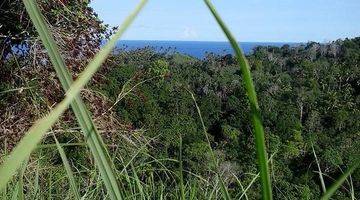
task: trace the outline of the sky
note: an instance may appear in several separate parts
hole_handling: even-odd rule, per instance
[[[349,38],[360,36],[360,0],[212,0],[219,13],[238,41],[251,42],[306,42],[311,41],[326,42],[342,38]],[[192,41],[225,41],[226,39],[202,0],[149,0],[143,11],[138,16],[134,22],[124,35],[122,39],[129,40],[169,40]],[[100,19],[112,26],[119,25],[125,18],[136,6],[139,0],[92,0],[91,5],[98,14]]]

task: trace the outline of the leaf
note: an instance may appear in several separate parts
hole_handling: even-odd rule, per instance
[[[5,160],[0,167],[0,189],[4,187],[14,174],[24,160],[27,159],[50,127],[56,122],[61,115],[68,107],[71,103],[73,109],[85,135],[89,146],[101,173],[104,182],[109,194],[112,199],[121,199],[121,195],[116,180],[108,154],[102,140],[98,134],[84,103],[81,100],[79,96],[80,91],[90,80],[93,75],[105,60],[115,46],[118,40],[128,27],[136,16],[144,6],[147,0],[142,0],[136,8],[125,20],[117,32],[101,50],[96,55],[76,81],[72,83],[70,74],[66,69],[64,62],[61,57],[55,43],[35,1],[33,0],[24,0],[25,6],[47,50],[57,72],[60,80],[63,86],[67,91],[65,98],[47,115],[35,123],[25,135],[19,143]]]
[[[72,189],[76,199],[78,200],[82,199],[81,198],[80,194],[77,188],[77,184],[76,184],[74,176],[70,165],[66,155],[63,149],[59,143],[55,135],[54,134],[54,139],[59,153],[63,162],[67,175],[69,180],[71,189]]]
[[[360,162],[358,159],[353,165],[334,182],[326,191],[326,192],[321,199],[321,200],[325,200],[330,199],[330,198],[343,183],[352,172],[359,166]]]
[[[251,109],[252,113],[252,122],[254,129],[255,135],[255,139],[257,154],[260,170],[260,177],[262,188],[262,198],[266,200],[272,199],[272,191],[270,178],[268,166],[268,159],[266,151],[264,132],[262,122],[260,115],[260,111],[257,99],[255,88],[252,79],[249,65],[243,53],[236,40],[220,17],[215,8],[209,0],[204,0],[205,3],[218,23],[221,28],[228,39],[234,51],[242,73],[243,82],[248,96]]]

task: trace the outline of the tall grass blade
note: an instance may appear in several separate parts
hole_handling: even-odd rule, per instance
[[[243,80],[245,87],[249,100],[252,113],[252,121],[254,129],[255,135],[257,154],[260,170],[260,174],[262,189],[262,198],[267,200],[272,199],[272,191],[270,178],[267,160],[267,156],[265,142],[264,132],[262,123],[260,115],[260,111],[257,99],[255,88],[252,79],[249,65],[242,51],[237,42],[217,12],[215,8],[209,0],[203,0],[209,9],[228,39],[233,48],[242,73]]]
[[[245,188],[244,188],[242,183],[238,177],[234,174],[232,174],[233,176],[236,180],[240,186],[242,191],[242,196],[239,198],[240,200],[243,195],[244,196],[246,200],[248,200],[248,198]]]
[[[224,183],[220,174],[220,173],[217,160],[213,151],[207,131],[205,126],[201,112],[201,111],[198,105],[195,97],[193,93],[189,90],[188,91],[192,98],[196,108],[202,125],[203,131],[207,141],[213,164],[215,167],[218,180],[219,179],[221,191],[224,199],[228,200],[232,199],[231,198],[228,192],[227,188]]]
[[[24,194],[24,185],[23,181],[24,175],[27,165],[28,161],[26,160],[23,164],[23,165],[20,171],[19,179],[17,183],[13,192],[12,197],[11,199],[16,200],[23,200],[25,199]]]
[[[68,177],[71,189],[72,189],[75,197],[75,199],[80,200],[81,198],[80,194],[77,187],[73,173],[69,162],[65,153],[63,149],[59,143],[54,133],[54,138],[57,148],[62,160]]]
[[[28,164],[28,160],[24,160],[26,161],[24,162],[22,168],[21,166],[20,172],[18,184],[19,184],[18,187],[19,185],[18,198],[19,200],[23,200],[25,199],[24,190],[24,175]]]
[[[355,192],[353,183],[351,173],[349,176],[350,183],[351,193],[351,200],[355,200]]]
[[[18,196],[20,188],[19,183],[17,183],[15,187],[12,195],[11,200],[18,200]]]
[[[360,162],[358,159],[347,171],[340,176],[338,180],[337,180],[328,188],[326,192],[321,199],[322,200],[326,200],[330,199],[330,198],[343,183],[347,178],[349,176],[350,176],[353,171],[359,166]]]
[[[240,197],[238,198],[241,199],[242,199],[243,196],[246,196],[246,193],[251,187],[255,182],[256,180],[260,175],[260,173],[256,173],[258,174],[254,174],[254,178],[250,181],[249,185],[244,189]],[[276,152],[274,152],[270,157],[270,159],[268,161],[272,159]]]
[[[117,199],[121,198],[117,183],[116,182],[116,177],[112,169],[113,164],[109,158],[106,147],[93,122],[90,114],[85,105],[78,95],[71,104],[77,119],[86,137],[87,142],[97,164],[106,186],[112,199]],[[67,69],[65,64],[58,50],[55,42],[51,35],[45,22],[35,2],[33,0],[28,2],[32,4],[26,7],[32,20],[44,44],[48,51],[50,57],[64,90],[68,90],[72,82],[71,74]],[[133,13],[128,16],[117,32],[109,42],[104,46],[93,60],[89,64],[89,66],[97,66],[104,62],[107,56],[115,46],[117,41],[140,11],[147,1],[143,0],[138,6]]]
[[[11,178],[24,160],[28,158],[31,153],[49,128],[55,123],[60,116],[68,107],[71,103],[75,113],[82,128],[88,139],[87,141],[99,168],[104,182],[109,194],[112,199],[121,199],[120,192],[105,149],[102,140],[96,132],[88,111],[82,102],[79,97],[80,90],[89,82],[92,76],[104,61],[115,45],[118,39],[130,24],[146,3],[146,0],[142,0],[141,2],[132,14],[128,16],[117,32],[101,50],[100,50],[75,82],[70,85],[71,81],[65,76],[59,77],[63,85],[68,87],[65,98],[46,116],[35,123],[25,135],[11,153],[4,161],[0,168],[0,189],[2,189]],[[39,10],[34,0],[24,0],[24,4],[48,51],[51,59],[54,65],[60,73],[70,75],[66,70],[65,66],[56,47],[55,43],[48,30]]]
[[[144,200],[145,198],[145,194],[143,190],[143,188],[141,184],[141,182],[133,165],[133,163],[129,164],[131,165],[132,173],[133,171],[134,179],[136,184],[136,188],[137,188],[141,196],[141,199]]]
[[[313,146],[313,143],[312,145],[312,150],[315,158],[315,162],[316,161],[319,172],[319,176],[321,184],[322,189],[324,194],[325,192],[326,194],[326,188],[325,183],[323,178],[323,174],[321,170],[320,164],[316,154],[315,150]]]
[[[183,171],[183,167],[182,150],[182,136],[180,133],[179,150],[179,156],[180,172],[180,192],[181,198],[179,199],[184,200],[185,200],[185,189],[184,182]]]
[[[0,185],[0,189],[4,188],[7,183],[15,173],[17,169],[21,166],[22,162],[28,158],[30,154],[36,147],[36,146],[46,132],[51,126],[51,125],[55,123],[61,114],[66,110],[72,99],[67,95],[66,98],[53,110],[46,116],[35,123],[20,141],[13,150],[8,157],[6,157],[4,161],[0,167],[0,178],[1,176]]]

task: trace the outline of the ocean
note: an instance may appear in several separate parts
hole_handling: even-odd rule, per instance
[[[173,52],[177,52],[191,56],[201,59],[205,57],[207,53],[214,53],[220,55],[233,54],[233,51],[229,42],[224,42],[202,41],[157,41],[135,40],[124,40],[118,42],[117,47],[123,50],[132,50],[140,48],[149,47],[153,48],[159,52],[168,50]],[[245,54],[250,54],[255,47],[260,46],[273,46],[280,47],[286,44],[293,46],[299,45],[301,43],[295,43],[273,42],[241,42],[240,45],[243,50]]]

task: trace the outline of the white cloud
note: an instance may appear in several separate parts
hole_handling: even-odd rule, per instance
[[[187,26],[187,28],[186,26],[183,30],[182,37],[182,39],[188,39],[186,40],[192,39],[196,39],[198,38],[198,34],[196,30],[196,29]]]

